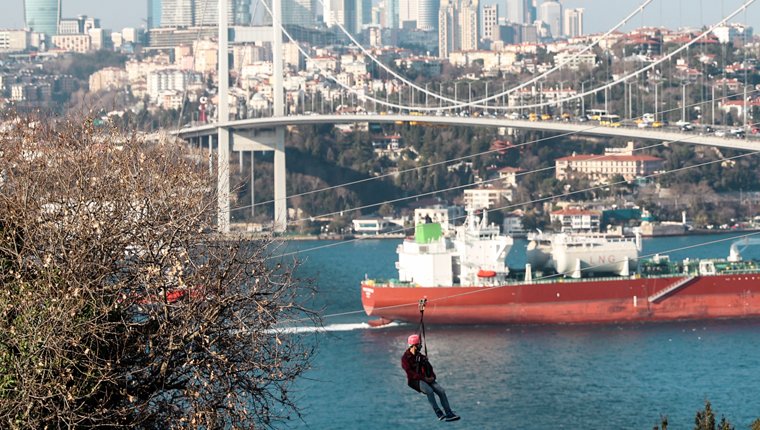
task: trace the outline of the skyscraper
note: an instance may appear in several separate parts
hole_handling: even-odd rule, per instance
[[[26,27],[35,32],[43,33],[49,37],[56,35],[61,15],[61,0],[24,0],[24,14]]]
[[[147,0],[147,6],[148,12],[147,25],[148,29],[156,28],[161,27],[161,16],[162,12],[161,7],[161,0]]]
[[[421,30],[429,31],[438,30],[438,15],[440,7],[440,0],[418,0],[418,9],[417,28]]]
[[[409,22],[414,21],[416,26],[416,22],[418,18],[419,3],[415,0],[399,0],[399,26],[403,28],[405,22]]]
[[[583,35],[583,19],[584,9],[580,8],[570,9],[565,10],[564,15],[564,30],[565,36],[570,37],[575,37]]]
[[[160,25],[166,27],[218,26],[218,0],[160,0],[161,16]],[[251,11],[251,0],[229,0],[227,13],[229,25],[250,25],[252,20]]]
[[[488,5],[483,7],[483,25],[482,23],[483,38],[494,41],[498,35],[498,6],[494,4],[495,5]]]
[[[507,0],[506,3],[507,7],[506,14],[506,19],[514,23],[522,24],[526,23],[526,19],[527,5],[528,0]]]
[[[399,16],[400,0],[385,0],[385,28],[399,28]]]
[[[194,25],[194,0],[162,0],[161,7],[161,18],[160,22],[163,27],[189,27]]]
[[[562,6],[558,1],[550,0],[542,3],[539,8],[539,19],[548,25],[553,38],[558,38],[563,35],[562,28]]]
[[[442,0],[439,12],[439,56],[442,58],[448,58],[449,54],[454,51],[466,51],[477,50],[479,33],[478,29],[479,25],[478,18],[478,0]]]
[[[371,16],[371,3],[364,0],[326,0],[323,14],[325,23],[329,27],[340,24],[345,30],[353,35],[357,34],[365,23],[369,23]]]
[[[289,25],[296,25],[304,27],[313,27],[315,23],[314,21],[313,0],[283,0],[283,4],[282,6],[283,12],[287,11],[287,13],[283,13],[282,19],[284,24]]]

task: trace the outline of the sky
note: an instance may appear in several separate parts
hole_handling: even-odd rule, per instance
[[[644,26],[663,26],[674,29],[685,26],[698,27],[710,24],[739,7],[745,1],[741,0],[654,0],[641,15],[634,18],[623,30]],[[82,14],[100,18],[102,27],[117,30],[127,27],[141,27],[147,16],[147,0],[63,0],[63,17],[74,17]],[[585,8],[585,33],[604,32],[615,25],[641,4],[645,0],[562,0],[564,7]],[[23,0],[0,0],[0,28],[23,28]],[[755,33],[760,34],[760,1],[756,1],[749,8],[746,14],[739,14],[733,21],[747,24],[755,28]],[[504,9],[505,0],[481,0],[483,4],[500,4],[500,15]]]

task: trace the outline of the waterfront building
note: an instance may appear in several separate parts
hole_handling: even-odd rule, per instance
[[[579,209],[575,208],[568,208],[550,212],[550,217],[551,223],[560,225],[560,231],[564,233],[598,233],[600,229],[601,211]]]
[[[562,6],[558,1],[550,0],[542,3],[539,8],[539,20],[548,25],[552,38],[558,38],[562,36]]]
[[[368,215],[370,216],[362,216],[356,219],[352,220],[353,230],[356,234],[370,235],[387,233],[391,230],[392,226],[389,220],[380,217]]]
[[[61,15],[61,0],[24,0],[24,15],[27,28],[34,32],[43,33],[49,38],[57,34],[58,26]]]

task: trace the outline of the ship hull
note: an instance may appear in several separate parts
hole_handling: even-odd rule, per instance
[[[559,282],[514,284],[494,287],[403,287],[363,283],[361,290],[363,307],[368,315],[394,320],[413,322],[419,320],[418,300],[427,299],[425,321],[433,323],[462,324],[510,324],[514,323],[559,324],[638,322],[694,319],[749,318],[760,317],[760,273],[739,275],[733,274],[693,277],[677,276],[653,278],[627,278],[603,280],[564,280]]]

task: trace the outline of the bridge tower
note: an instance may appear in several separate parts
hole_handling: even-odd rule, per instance
[[[226,13],[220,11],[227,11],[229,0],[218,0],[219,55],[218,68],[219,89],[218,122],[217,192],[218,198],[218,230],[227,234],[230,230],[230,148],[239,151],[250,151],[253,159],[253,151],[274,151],[274,209],[273,232],[285,232],[287,225],[286,164],[285,151],[285,126],[276,126],[271,130],[260,130],[252,132],[235,131],[229,120],[229,31]],[[283,82],[284,64],[281,24],[282,20],[282,0],[272,0],[272,26],[273,74],[271,82],[273,89],[273,116],[285,116],[285,106]],[[253,174],[251,180],[251,189],[253,194]]]

